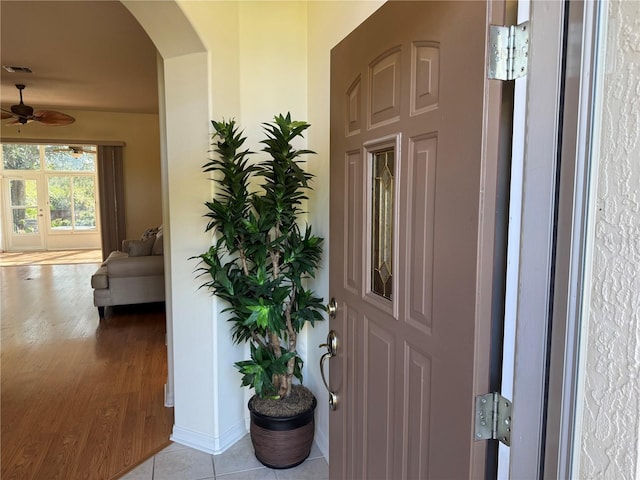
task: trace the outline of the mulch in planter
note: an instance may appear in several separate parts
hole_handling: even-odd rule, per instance
[[[288,417],[300,414],[312,408],[314,397],[311,391],[302,385],[294,384],[292,387],[292,391],[290,396],[283,399],[276,400],[268,398],[261,399],[257,395],[251,398],[250,403],[251,407],[258,413],[273,417]]]

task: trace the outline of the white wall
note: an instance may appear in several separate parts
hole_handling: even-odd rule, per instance
[[[583,333],[586,337],[583,364],[584,395],[580,398],[582,431],[577,433],[579,445],[576,479],[627,479],[640,478],[640,162],[640,45],[639,34],[640,2],[613,0],[608,5],[608,13],[605,61],[600,64],[605,69],[602,104],[602,121],[599,136],[600,149],[595,152],[598,178],[595,196],[595,221],[592,227],[593,254],[588,263],[591,273],[587,324]]]
[[[258,143],[263,137],[262,123],[272,121],[275,114],[291,112],[293,119],[307,120],[307,7],[305,2],[240,1],[239,6],[240,21],[239,26],[240,70],[239,75],[241,98],[241,120],[252,149],[258,153],[263,147]],[[256,158],[264,158],[264,154],[257,154]]]

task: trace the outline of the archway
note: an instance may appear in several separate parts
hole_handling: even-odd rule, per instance
[[[167,342],[169,371],[165,399],[167,404],[175,406],[172,440],[211,453],[219,453],[246,434],[242,405],[242,391],[225,389],[223,396],[219,391],[218,358],[223,355],[216,346],[217,333],[217,303],[204,291],[198,291],[194,273],[195,263],[188,258],[208,249],[207,236],[203,234],[202,202],[210,196],[210,184],[202,174],[201,167],[209,149],[210,89],[208,52],[193,26],[176,2],[143,2],[125,0],[121,1],[136,18],[154,43],[159,53],[158,70],[162,176],[163,222],[168,233],[165,258],[167,322]],[[230,405],[222,417],[219,413],[226,405]]]

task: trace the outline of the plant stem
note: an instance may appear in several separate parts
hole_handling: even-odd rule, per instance
[[[260,345],[262,347],[266,348],[266,345],[262,339],[257,334],[254,330],[253,332],[252,330],[251,335],[254,341]]]
[[[271,250],[270,249],[269,254],[271,258],[273,267],[273,279],[277,279],[278,278],[280,274],[279,261],[280,256],[280,252],[276,250]]]
[[[291,313],[293,305],[295,301],[296,291],[295,285],[293,285],[291,295],[285,309],[285,316],[288,334],[288,348],[290,352],[296,352],[297,344],[297,334],[291,322]],[[286,391],[285,396],[290,395],[292,384],[292,378],[294,373],[296,358],[294,355],[287,363],[286,386]]]
[[[269,344],[269,345],[273,352],[276,358],[280,358],[282,354],[281,350],[281,346],[280,339],[277,333],[272,332],[268,330]]]
[[[249,270],[244,249],[242,240],[238,240],[238,249],[243,271],[245,275],[249,275]]]

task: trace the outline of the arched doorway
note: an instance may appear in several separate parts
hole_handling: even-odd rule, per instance
[[[208,237],[204,234],[203,203],[211,194],[210,183],[202,173],[201,167],[208,155],[211,87],[208,52],[191,22],[176,2],[143,2],[123,0],[124,4],[139,22],[156,46],[159,53],[158,67],[163,211],[163,222],[168,235],[165,245],[165,263],[167,322],[168,376],[165,399],[167,404],[174,406],[173,440],[209,453],[219,453],[246,434],[243,392],[234,382],[232,389],[222,381],[226,370],[219,366],[218,357],[228,361],[230,353],[217,338],[227,332],[226,322],[219,320],[217,303],[203,290],[198,290],[199,285],[194,274],[195,263],[188,258],[208,249]]]

